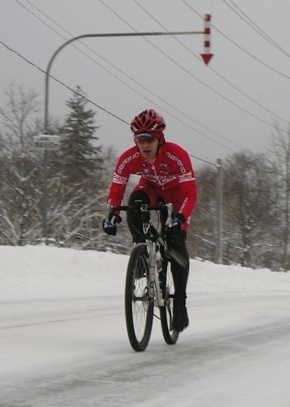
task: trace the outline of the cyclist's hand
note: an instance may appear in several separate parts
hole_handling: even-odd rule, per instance
[[[172,220],[171,226],[168,228],[167,232],[170,237],[172,236],[176,236],[181,233],[182,229],[182,225],[185,220],[185,217],[181,214],[178,213]]]
[[[106,234],[115,236],[117,232],[117,224],[121,223],[122,219],[120,215],[114,214],[111,219],[106,219],[108,218],[103,219],[103,224],[102,222],[103,229]]]

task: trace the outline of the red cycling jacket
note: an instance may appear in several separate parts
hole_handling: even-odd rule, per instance
[[[113,178],[108,197],[108,203],[113,206],[117,206],[121,204],[130,175],[135,174],[140,175],[140,179],[135,189],[141,189],[147,192],[150,196],[152,205],[157,205],[159,196],[167,203],[172,202],[176,213],[180,213],[185,217],[186,221],[183,226],[186,231],[190,221],[190,217],[196,203],[197,193],[196,183],[190,158],[187,152],[177,144],[170,142],[166,142],[161,147],[158,155],[155,159],[153,163],[143,158],[137,146],[133,146],[122,154],[117,162]]]

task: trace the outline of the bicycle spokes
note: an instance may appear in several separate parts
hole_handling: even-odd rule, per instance
[[[135,246],[131,254],[127,271],[125,297],[125,308],[127,329],[128,335],[132,348],[137,351],[142,351],[146,349],[150,338],[153,320],[153,303],[149,295],[148,282],[149,272],[148,261],[147,263],[148,253],[145,246],[141,245],[142,246]]]

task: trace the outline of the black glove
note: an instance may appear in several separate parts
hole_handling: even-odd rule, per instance
[[[111,219],[104,218],[102,223],[103,229],[106,234],[115,236],[117,232],[117,224],[121,223],[122,219],[120,215],[114,214],[113,215]]]
[[[167,231],[168,236],[171,237],[176,236],[181,233],[182,229],[182,225],[184,221],[185,223],[185,218],[182,214],[178,213],[179,214],[176,214],[172,220],[172,222]]]

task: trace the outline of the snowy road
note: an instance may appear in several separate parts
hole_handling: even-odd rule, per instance
[[[190,292],[188,304],[190,320],[190,326],[180,337],[177,345],[169,346],[164,343],[158,322],[155,318],[152,336],[148,349],[142,353],[132,351],[128,342],[125,327],[122,295],[111,297],[105,294],[97,299],[92,297],[42,300],[1,301],[0,313],[0,407],[63,407],[140,406],[237,407],[290,407],[290,298],[289,291],[227,291]]]

